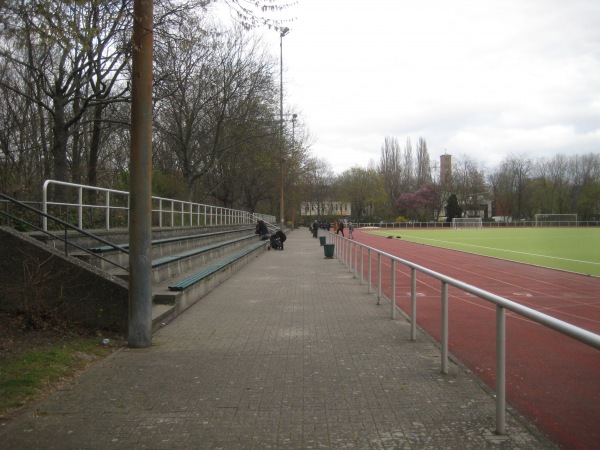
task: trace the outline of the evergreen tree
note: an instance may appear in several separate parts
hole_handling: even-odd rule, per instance
[[[462,216],[462,209],[459,205],[458,200],[456,194],[451,194],[448,199],[447,206],[446,222],[452,222],[452,218],[458,217],[458,218]]]

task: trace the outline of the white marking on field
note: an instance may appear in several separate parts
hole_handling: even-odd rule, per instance
[[[482,249],[499,251],[504,252],[545,258],[589,264],[600,265],[600,262],[587,261],[546,255],[533,253],[523,252],[498,248],[483,246],[472,244],[466,244],[436,239],[417,237],[411,237],[411,239],[416,239],[454,245],[478,248]]]

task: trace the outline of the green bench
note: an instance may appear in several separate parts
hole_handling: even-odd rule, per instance
[[[163,265],[183,259],[200,254],[232,244],[246,240],[251,239],[256,239],[256,236],[245,236],[243,237],[227,241],[220,242],[199,248],[174,255],[169,256],[153,260],[151,264],[152,268],[159,267]]]
[[[225,267],[249,254],[263,246],[267,245],[269,241],[261,241],[246,248],[242,251],[232,255],[209,267],[198,272],[193,275],[186,278],[173,285],[169,285],[168,289],[172,291],[182,291],[200,281],[217,272]]]

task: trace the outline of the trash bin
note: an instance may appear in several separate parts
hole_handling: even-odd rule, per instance
[[[335,245],[333,244],[324,244],[324,252],[325,258],[333,258],[334,256],[334,249]]]
[[[320,237],[319,238],[320,244],[321,246],[325,245],[326,241],[326,236],[322,236]]]

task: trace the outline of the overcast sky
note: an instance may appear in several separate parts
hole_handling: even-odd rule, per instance
[[[437,162],[444,151],[455,156],[468,155],[490,169],[508,154],[528,154],[534,157],[595,153],[600,152],[600,0],[299,0],[285,15],[295,17],[283,42],[285,107],[299,113],[315,140],[311,153],[328,161],[337,174],[353,166],[366,167],[371,159],[378,163],[385,136],[396,136],[404,148],[407,137],[412,139],[413,151],[420,136],[426,140],[431,158]],[[273,40],[274,54],[279,55],[279,39],[277,31],[267,31]]]

